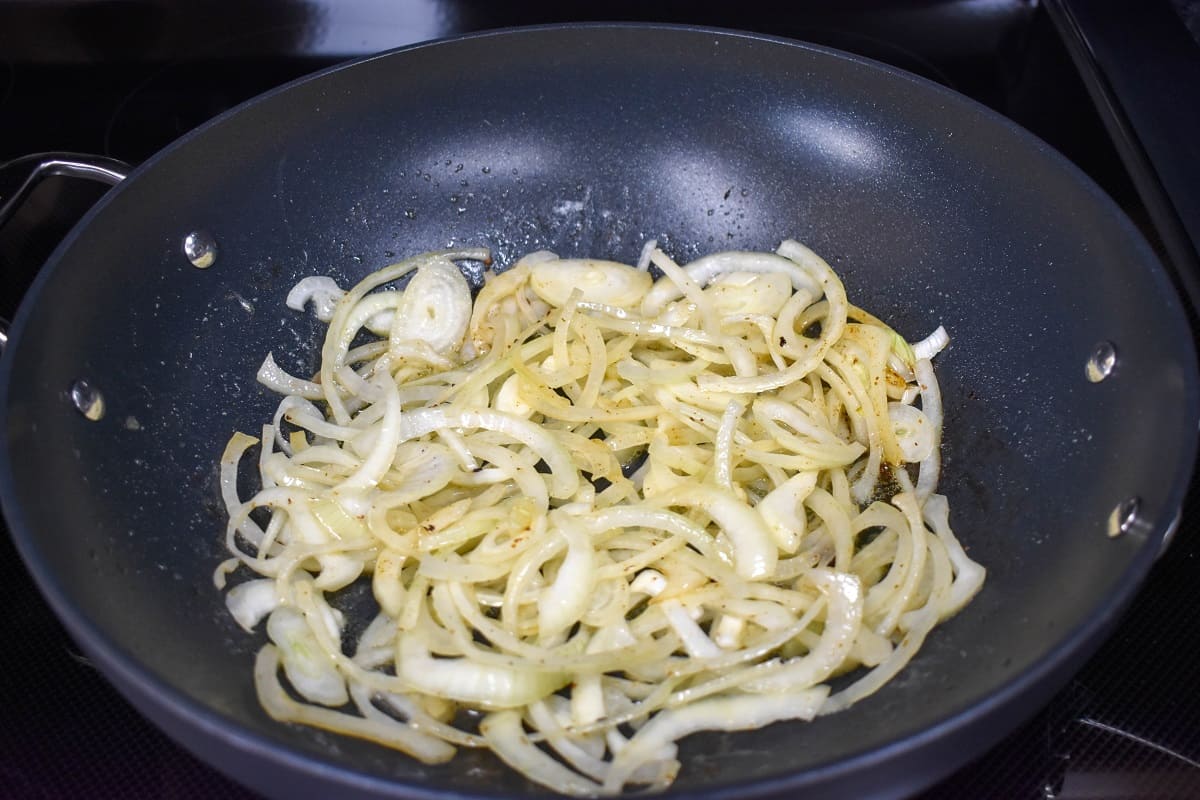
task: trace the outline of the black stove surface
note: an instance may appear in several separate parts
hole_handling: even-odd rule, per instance
[[[1123,208],[1166,257],[1155,215],[1141,198],[1144,175],[1132,180],[1079,71],[1052,17],[1035,0],[913,0],[905,2],[792,3],[786,12],[773,3],[494,3],[409,0],[398,2],[250,2],[214,11],[209,3],[142,0],[0,3],[0,162],[35,151],[86,151],[137,163],[211,116],[281,83],[356,56],[431,38],[502,26],[576,20],[659,20],[746,29],[798,38],[866,55],[938,81],[998,110],[1049,142],[1091,175]],[[1177,534],[1113,637],[1045,709],[1027,709],[1031,720],[989,752],[926,793],[922,798],[1200,798],[1200,607],[1193,595],[1200,578],[1200,494],[1195,480]],[[243,799],[255,796],[183,751],[138,715],[80,654],[41,599],[7,537],[0,541],[0,798],[90,797]],[[25,285],[57,241],[102,189],[52,178],[41,186],[15,220],[0,232],[0,316],[10,319]],[[1183,29],[1194,4],[1161,2]]]

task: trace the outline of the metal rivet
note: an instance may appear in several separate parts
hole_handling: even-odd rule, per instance
[[[198,230],[190,233],[185,238],[183,244],[183,252],[190,262],[196,267],[202,269],[207,269],[215,262],[217,251],[217,246],[214,238],[207,232]]]
[[[103,417],[105,412],[105,403],[102,394],[86,380],[78,379],[70,387],[69,394],[72,404],[84,417],[92,421],[97,421]]]
[[[1102,341],[1095,347],[1086,364],[1086,374],[1089,381],[1096,383],[1103,381],[1111,374],[1116,363],[1116,349],[1110,341]]]
[[[1129,532],[1139,522],[1138,515],[1140,508],[1140,497],[1130,497],[1120,503],[1111,513],[1108,522],[1108,536],[1114,538]]]

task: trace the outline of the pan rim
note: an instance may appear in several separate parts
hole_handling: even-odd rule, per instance
[[[1042,140],[994,110],[930,80],[868,58],[785,37],[715,27],[640,23],[555,24],[499,29],[417,43],[339,64],[283,84],[214,117],[153,154],[83,216],[42,267],[16,313],[5,358],[0,358],[0,418],[8,420],[14,355],[21,348],[31,311],[83,230],[122,192],[169,155],[234,116],[297,87],[370,62],[458,42],[570,31],[650,30],[682,32],[761,42],[809,51],[821,59],[834,59],[911,84],[1006,130],[1070,173],[1077,184],[1099,203],[1107,207],[1155,262],[1154,276],[1184,311],[1189,301],[1171,278],[1171,267],[1155,256],[1121,209],[1084,172]],[[36,538],[14,489],[14,455],[7,444],[0,451],[0,499],[12,538],[38,588],[78,643],[124,685],[147,695],[158,710],[256,756],[270,760],[303,775],[335,780],[340,784],[381,795],[427,799],[451,797],[503,797],[512,795],[449,792],[368,774],[297,751],[243,727],[235,720],[207,707],[161,680],[98,627],[85,611],[68,601],[69,593],[45,567]],[[1169,527],[1169,520],[1158,520],[1127,567],[1119,589],[1098,605],[1085,624],[1061,639],[1046,656],[990,693],[985,699],[905,739],[820,766],[733,785],[713,786],[696,795],[712,798],[754,797],[782,791],[816,788],[839,777],[885,764],[903,752],[918,750],[999,714],[1078,658],[1096,648],[1143,585]],[[1188,441],[1167,498],[1167,507],[1181,509],[1196,458],[1197,441]],[[1195,351],[1190,336],[1186,340],[1192,368],[1185,374],[1188,402],[1185,418],[1194,421],[1200,416]]]

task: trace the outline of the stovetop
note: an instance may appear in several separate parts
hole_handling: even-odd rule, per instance
[[[281,83],[355,56],[454,33],[513,25],[579,20],[652,20],[713,25],[795,37],[865,55],[930,78],[989,105],[1045,139],[1093,177],[1127,212],[1167,260],[1187,261],[1188,202],[1200,203],[1200,185],[1155,179],[1155,140],[1138,127],[1157,110],[1153,91],[1139,97],[1128,115],[1104,106],[1139,88],[1113,71],[1114,40],[1090,40],[1065,0],[1043,6],[1034,0],[936,0],[827,2],[769,3],[496,3],[432,0],[333,2],[247,2],[214,11],[210,4],[159,1],[31,2],[0,4],[0,162],[28,153],[55,150],[97,153],[136,163],[215,114]],[[1177,534],[1113,637],[1052,702],[992,750],[921,796],[927,800],[947,798],[1200,798],[1200,606],[1193,593],[1200,580],[1200,482],[1194,481]],[[0,537],[0,796],[8,798],[111,797],[246,800],[254,795],[190,756],[140,717],[78,652],[41,599],[7,537]],[[50,179],[0,236],[0,316],[9,318],[34,271],[75,219],[103,190]],[[1151,6],[1185,37],[1200,33],[1195,2],[1156,0],[1143,4],[1098,3],[1108,15],[1141,13]],[[1109,73],[1089,74],[1088,58],[1106,61]]]

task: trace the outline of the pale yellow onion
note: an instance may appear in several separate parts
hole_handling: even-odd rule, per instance
[[[461,346],[469,324],[472,308],[470,288],[460,270],[450,260],[438,259],[422,264],[407,285],[396,311],[389,337],[391,348],[414,341],[426,342],[435,353],[444,354],[456,350]]]
[[[595,555],[591,542],[583,529],[564,515],[559,514],[551,529],[550,536],[556,532],[566,541],[567,551],[553,582],[542,592],[538,600],[538,623],[540,633],[544,638],[559,633],[573,624],[586,612],[595,582]]]
[[[335,707],[343,705],[349,701],[345,682],[333,661],[320,646],[303,615],[291,608],[281,606],[272,611],[267,621],[267,633],[278,649],[284,669],[289,681],[299,694],[309,701]]]
[[[911,349],[914,361],[923,359],[928,360],[933,358],[950,344],[950,338],[944,326],[939,325],[928,337],[912,344]]]
[[[888,415],[904,461],[912,463],[921,462],[930,456],[934,445],[934,427],[922,411],[912,406],[896,402],[888,403]]]
[[[256,656],[254,675],[257,694],[267,713],[276,720],[299,722],[331,731],[387,744],[426,763],[442,763],[453,757],[455,749],[436,739],[420,734],[403,726],[379,723],[324,708],[297,703],[289,697],[278,681],[279,650],[271,645],[265,645]]]
[[[275,361],[272,353],[268,353],[258,371],[256,376],[259,383],[275,391],[289,395],[296,395],[309,400],[318,400],[324,398],[324,391],[319,384],[293,376],[282,369]]]
[[[248,449],[260,441],[256,438],[237,432],[229,440],[221,457],[220,464],[219,483],[222,499],[231,516],[231,523],[234,511],[243,505],[237,493],[237,471],[241,458]],[[232,527],[256,545],[262,540],[263,530],[249,518],[247,513],[241,521]]]
[[[274,579],[263,578],[243,582],[229,590],[226,596],[226,606],[230,613],[242,628],[249,632],[253,630],[261,620],[271,613],[280,603]]]
[[[783,484],[774,489],[762,499],[756,507],[772,534],[779,549],[786,553],[795,553],[807,528],[806,514],[803,509],[803,503],[815,487],[818,476],[818,470],[810,470],[796,473]]]
[[[819,293],[819,284],[809,273],[798,267],[794,261],[776,254],[732,251],[704,256],[689,264],[685,269],[690,279],[700,286],[706,286],[719,276],[737,272],[765,274],[776,273],[786,275],[795,290],[808,292],[812,296]],[[681,296],[677,283],[659,282],[648,296],[643,307],[643,313],[649,316],[656,316],[667,303]]]
[[[555,695],[530,705],[527,712],[530,719],[544,739],[564,761],[577,771],[594,780],[602,780],[609,768],[604,756],[607,747],[602,737],[595,734],[587,737],[580,737],[564,730],[563,723],[550,707],[550,701],[559,699]],[[603,716],[603,697],[599,676],[588,676],[579,680],[572,689],[572,709],[577,695],[582,691],[595,695],[600,714],[586,716],[584,725]]]
[[[788,276],[782,273],[757,273],[745,271],[723,273],[711,281],[704,291],[714,306],[719,316],[724,320],[733,315],[775,315],[792,294],[792,286]]]
[[[292,287],[285,300],[285,305],[293,310],[302,311],[308,303],[312,303],[314,316],[322,322],[330,322],[337,303],[345,293],[330,276],[309,276],[302,279]]]
[[[719,655],[722,650],[715,644],[692,618],[687,609],[676,599],[669,599],[662,602],[659,607],[666,616],[669,623],[678,636],[688,654],[695,658],[709,658]]]
[[[915,366],[915,372],[919,387],[923,413],[929,421],[932,431],[932,441],[928,454],[920,463],[917,486],[914,491],[919,500],[926,501],[936,490],[940,474],[940,451],[943,411],[940,388],[931,363],[926,359],[917,359]]]
[[[404,633],[399,638],[397,649],[397,675],[417,690],[461,702],[468,702],[485,709],[499,709],[520,707],[544,697],[560,688],[569,681],[569,675],[552,672],[522,670],[494,665],[482,665],[461,657],[434,659],[419,635]]]
[[[515,374],[508,377],[497,392],[492,404],[493,408],[498,411],[527,419],[534,413],[534,408],[524,401],[521,396],[521,379],[519,375]]]
[[[502,711],[487,715],[480,723],[480,731],[495,753],[506,763],[536,782],[564,794],[581,797],[593,797],[600,794],[600,784],[588,779],[565,767],[543,752],[530,742],[522,726],[520,714],[514,711]]]
[[[442,407],[427,407],[404,413],[398,429],[402,440],[414,439],[444,427],[483,428],[503,433],[529,446],[549,465],[551,471],[550,490],[551,496],[561,498],[569,497],[578,489],[579,477],[565,449],[544,429],[522,418],[500,412],[479,410],[455,410]]]
[[[394,264],[372,273],[353,287],[339,300],[330,323],[321,352],[321,386],[326,400],[335,419],[339,424],[346,424],[351,417],[336,389],[334,374],[344,363],[353,333],[347,334],[350,318],[358,304],[372,289],[402,277],[422,264],[445,259],[468,259],[490,261],[490,252],[485,249],[463,249],[427,253]]]
[[[285,718],[376,739],[397,748],[410,730],[443,748],[498,745],[442,722],[459,707],[492,709],[476,695],[509,700],[532,729],[510,757],[528,777],[552,787],[573,769],[599,783],[591,794],[633,782],[651,791],[665,788],[676,774],[675,740],[694,728],[671,715],[769,690],[783,703],[813,680],[860,663],[876,667],[826,705],[832,708],[873,691],[908,659],[932,624],[968,600],[984,577],[922,494],[903,512],[858,511],[850,480],[860,496],[872,484],[893,425],[886,403],[921,390],[889,383],[881,404],[869,371],[895,363],[903,338],[849,303],[829,266],[801,245],[784,241],[778,254],[718,254],[680,268],[660,251],[646,249],[689,301],[669,301],[652,321],[620,299],[622,280],[601,281],[613,296],[593,295],[553,269],[554,254],[532,254],[502,276],[490,276],[471,313],[466,342],[443,357],[414,331],[349,348],[361,327],[373,333],[406,293],[372,290],[410,270],[454,269],[444,254],[428,254],[368,276],[335,308],[319,382],[298,388],[326,399],[328,414],[296,394],[279,406],[257,461],[265,490],[245,504],[236,495],[236,461],[222,468],[230,519],[226,540],[237,559],[277,584],[277,609],[300,607],[318,645],[347,677],[359,718],[283,698],[277,679],[260,681],[262,701]],[[368,569],[384,611],[361,638],[353,660],[341,653],[340,622],[322,594]],[[854,613],[813,588],[823,571],[865,584],[859,614],[894,638],[847,621]],[[648,461],[632,482],[619,475],[617,459],[649,443]],[[232,604],[250,622],[272,599],[246,588]],[[530,274],[567,292],[559,315],[531,284]],[[920,450],[921,475],[927,492],[936,484],[936,460]],[[629,740],[613,727],[625,723],[663,735],[657,744],[638,734]],[[860,550],[854,538],[878,518],[885,531]],[[921,414],[940,410],[935,385],[921,399]],[[602,492],[581,479],[581,470],[615,482]],[[254,507],[272,512],[265,532],[248,519]],[[372,697],[397,709],[410,723],[398,722],[372,705]],[[259,554],[239,553],[239,525]],[[795,646],[809,651],[791,662],[779,656]],[[816,322],[822,327],[817,340],[799,334]],[[552,694],[568,680],[574,685],[567,697]],[[535,747],[548,742],[562,762]]]
[[[749,691],[767,694],[794,692],[812,687],[828,678],[846,659],[858,634],[862,619],[863,597],[862,588],[857,576],[829,569],[815,569],[809,575],[809,579],[825,596],[827,601],[824,625],[819,641],[807,654],[785,662],[780,669],[765,677],[744,685]]]
[[[649,274],[624,264],[596,259],[562,259],[541,261],[530,266],[530,286],[537,295],[554,307],[564,306],[572,292],[579,291],[586,300],[624,308],[634,308],[653,285]]]
[[[943,617],[948,617],[958,612],[978,593],[986,577],[986,568],[969,558],[951,528],[948,519],[949,511],[948,502],[944,496],[935,494],[928,497],[922,509],[926,520],[944,544],[955,570],[955,577],[946,602],[940,610]]]
[[[809,720],[814,717],[828,693],[827,688],[822,687],[782,695],[752,696],[706,699],[685,707],[665,710],[654,717],[634,735],[614,760],[603,788],[611,793],[622,788],[630,774],[644,762],[654,757],[661,746],[700,730],[722,730],[727,731],[756,729],[780,720],[797,719]]]
[[[673,488],[655,499],[656,504],[666,507],[677,505],[701,509],[713,518],[732,541],[735,549],[734,558],[737,572],[740,577],[751,579],[768,577],[774,570],[778,558],[771,534],[761,516],[741,502],[733,495],[717,487],[705,487],[692,484]]]

